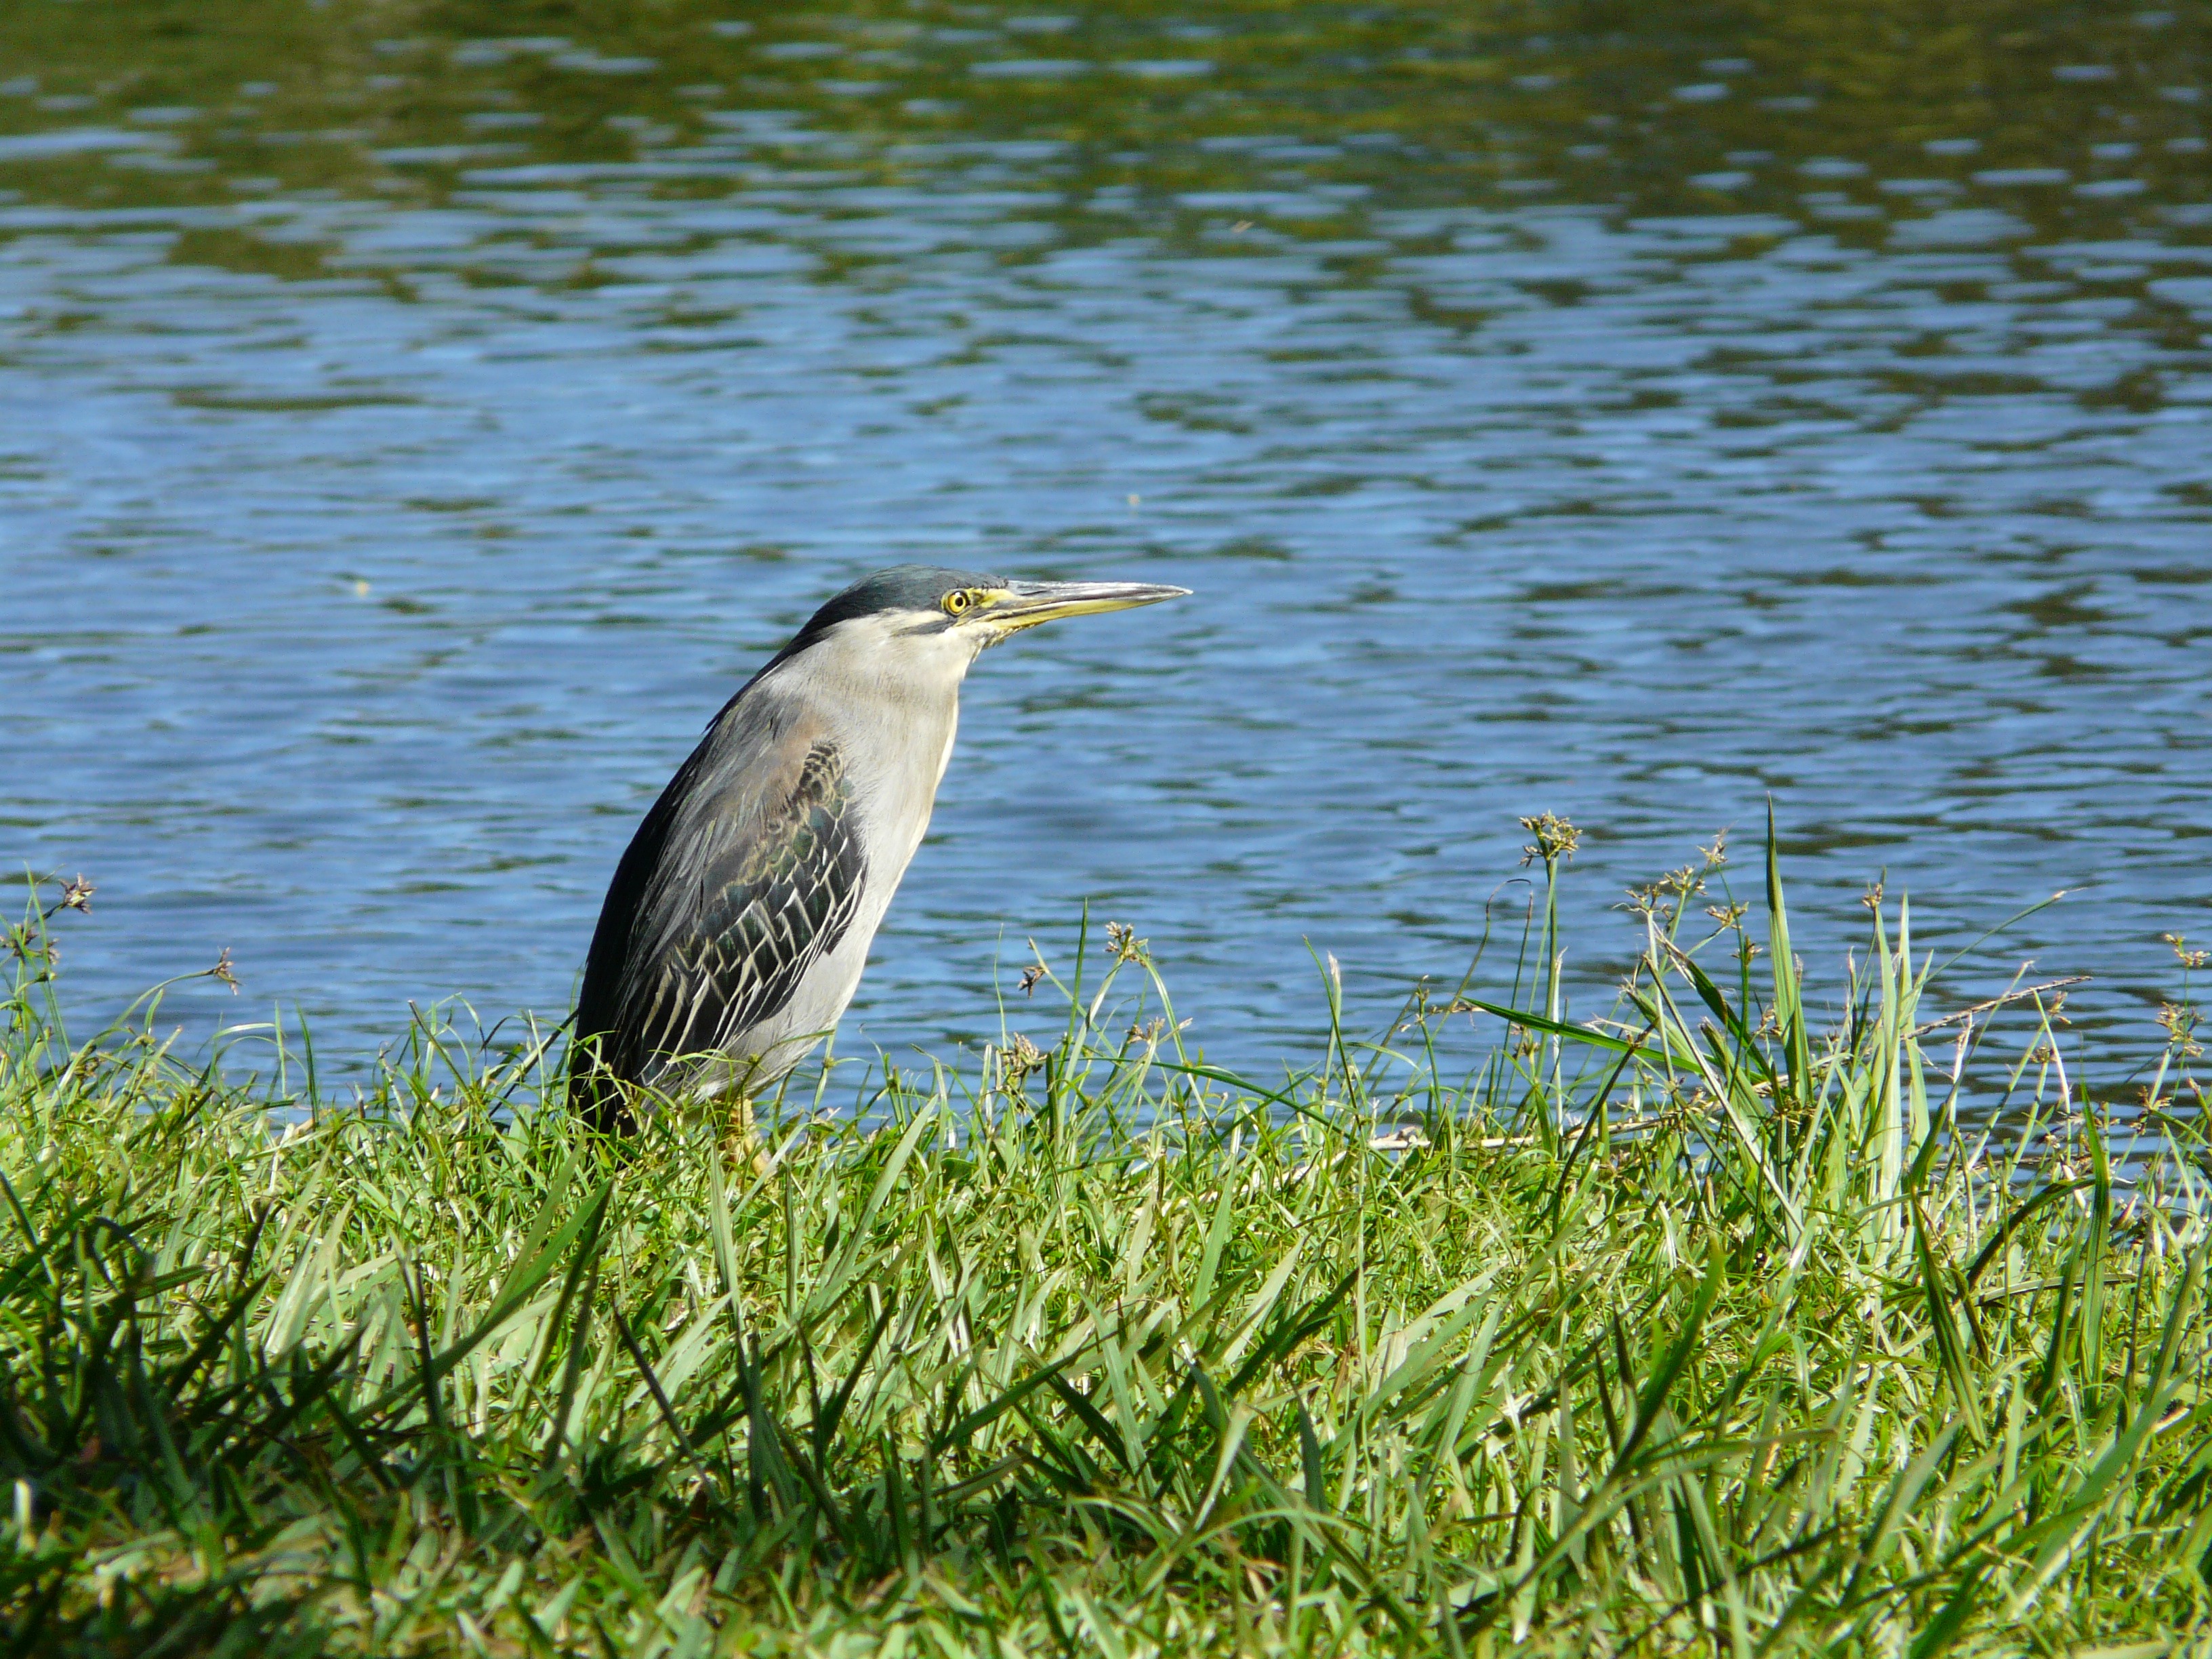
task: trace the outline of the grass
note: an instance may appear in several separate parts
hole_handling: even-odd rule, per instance
[[[1612,1023],[1559,1018],[1557,941],[1540,909],[1510,990],[1419,998],[1382,1044],[1347,1041],[1332,1009],[1310,1072],[1270,1089],[1186,1057],[1143,945],[1119,929],[1086,973],[1039,983],[1027,1018],[1059,992],[1064,1029],[1048,1052],[1011,1038],[971,1069],[872,1078],[850,1110],[852,1065],[771,1115],[750,1145],[696,1113],[665,1112],[632,1145],[595,1142],[565,1118],[543,1042],[508,1053],[422,1026],[360,1100],[319,1098],[290,1056],[252,1079],[180,1065],[140,1024],[72,1048],[53,1018],[39,913],[12,937],[20,967],[0,1061],[0,1610],[15,1651],[49,1654],[1024,1652],[1825,1653],[2054,1652],[2099,1643],[2179,1644],[2206,1618],[2212,1554],[2203,1146],[2185,1004],[2142,1109],[2118,1125],[2069,1088],[2046,992],[1939,1012],[1902,903],[1883,909],[1815,1030],[1770,857],[1763,919],[1697,902],[1702,872],[1683,871],[1643,897],[1644,951]],[[1447,1075],[1437,1033],[1473,1016],[1499,1045],[1466,1076]],[[1542,819],[1534,849],[1555,891],[1573,831]]]

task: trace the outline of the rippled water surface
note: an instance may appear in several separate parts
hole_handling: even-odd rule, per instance
[[[2060,888],[2080,888],[1955,970],[1961,994],[2017,966],[2097,976],[2074,999],[2081,1029],[2123,1060],[2179,976],[2161,933],[2212,933],[2212,196],[2205,139],[2212,5],[2130,13],[2034,4],[1126,5],[1047,14],[925,0],[832,10],[672,3],[21,2],[0,18],[0,855],[99,883],[94,914],[63,929],[68,1002],[88,1019],[229,948],[246,995],[198,981],[167,1005],[190,1030],[296,1005],[329,1066],[354,1066],[403,1028],[408,1000],[564,1012],[606,878],[635,822],[712,711],[828,591],[890,561],[1182,582],[1182,605],[1031,634],[978,665],[934,827],[890,918],[843,1048],[994,1035],[994,965],[1066,957],[1083,903],[1145,934],[1212,1054],[1253,1067],[1311,1056],[1320,951],[1340,957],[1356,1024],[1374,1024],[1419,975],[1457,978],[1493,900],[1519,903],[1520,815],[1556,810],[1586,828],[1567,905],[1577,1006],[1594,1012],[1637,936],[1615,902],[1731,826],[1746,899],[1771,795],[1814,971],[1838,963],[1871,879],[1911,891],[1917,935],[1958,943]]]

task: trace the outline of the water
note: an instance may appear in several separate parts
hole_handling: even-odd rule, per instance
[[[82,1024],[229,949],[245,994],[197,980],[166,1004],[187,1035],[297,1008],[331,1069],[356,1067],[403,1029],[410,1000],[563,1012],[614,858],[708,715],[822,597],[866,568],[911,557],[1021,574],[1170,580],[1198,591],[1178,606],[1039,631],[978,665],[953,768],[840,1044],[905,1054],[996,1035],[994,997],[1038,945],[1063,969],[1083,905],[1147,937],[1209,1054],[1258,1070],[1313,1056],[1322,952],[1339,957],[1355,1025],[1375,1025],[1418,975],[1458,976],[1485,926],[1526,902],[1518,816],[1555,810],[1586,829],[1566,903],[1576,1006],[1595,1013],[1638,939],[1620,898],[1732,828],[1736,896],[1753,899],[1767,799],[1780,818],[1802,954],[1829,986],[1873,878],[1912,894],[1917,937],[1956,945],[2059,889],[2080,889],[1954,969],[1947,994],[1981,994],[2018,967],[2096,976],[2070,1005],[2090,1057],[2115,1075],[2156,1044],[2149,1012],[2179,980],[2163,933],[2212,934],[2206,669],[2212,618],[2212,239],[2204,5],[2100,18],[2051,4],[1969,4],[1936,33],[1917,8],[1190,6],[1041,14],[927,0],[811,15],[682,0],[649,9],[244,0],[198,22],[149,1],[23,0],[0,29],[0,856],[99,883],[92,917],[63,919],[67,1000]],[[1014,1028],[1049,1023],[1008,989]]]

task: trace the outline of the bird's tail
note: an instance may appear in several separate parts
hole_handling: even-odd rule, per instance
[[[602,1052],[602,1038],[597,1036],[574,1039],[568,1053],[566,1103],[570,1114],[597,1133],[610,1135],[628,1135],[637,1128],[637,1120],[628,1093],[613,1068],[606,1063]]]

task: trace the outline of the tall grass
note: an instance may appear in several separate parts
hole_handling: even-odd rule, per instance
[[[827,1078],[743,1137],[695,1112],[664,1111],[630,1144],[595,1142],[564,1115],[547,1044],[468,1048],[425,1024],[358,1101],[319,1100],[289,1059],[252,1079],[181,1065],[141,1025],[70,1047],[52,1016],[39,915],[11,937],[19,967],[0,1065],[0,1603],[15,1651],[60,1654],[945,1652],[1813,1652],[2051,1651],[2095,1640],[2175,1641],[2205,1617],[2212,1555],[2203,1149],[2185,1006],[2159,1074],[2124,1127],[2070,1087],[2045,993],[1938,1013],[1904,903],[1876,908],[1829,1027],[1814,1029],[1771,855],[1760,943],[1686,870],[1643,896],[1641,957],[1609,1022],[1564,1018],[1548,902],[1510,989],[1419,998],[1381,1042],[1345,1034],[1332,981],[1310,1071],[1277,1088],[1241,1081],[1188,1054],[1141,942],[1125,933],[1015,1009],[1060,1027],[1048,1048],[1011,1037],[968,1069]],[[1498,1042],[1471,1075],[1447,1075],[1437,1033],[1474,1018]],[[1533,850],[1555,886],[1573,836],[1547,819]]]

